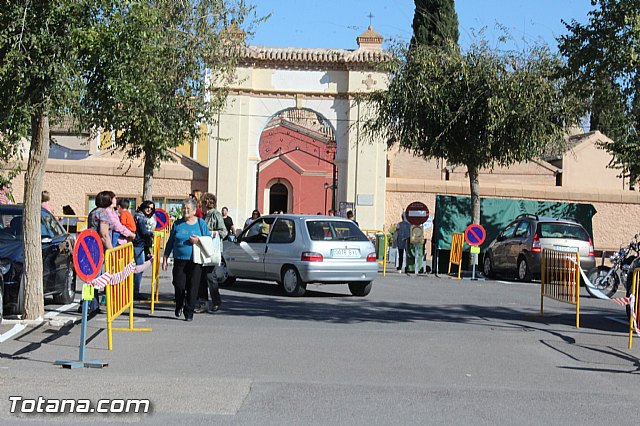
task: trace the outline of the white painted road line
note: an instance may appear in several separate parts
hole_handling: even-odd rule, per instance
[[[65,305],[61,306],[54,310],[46,313],[44,317],[45,319],[49,319],[53,318],[61,313],[65,312],[77,306],[78,306],[78,302],[73,301],[75,302]]]
[[[26,328],[26,326],[22,324],[15,324],[13,328],[6,332],[2,334],[0,334],[0,343],[1,343],[9,339],[20,332]]]

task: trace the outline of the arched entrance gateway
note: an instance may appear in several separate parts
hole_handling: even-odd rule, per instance
[[[334,129],[326,119],[316,112],[306,109],[291,108],[278,113],[270,120],[260,136],[259,149],[260,161],[257,166],[257,207],[266,212],[282,211],[290,213],[315,214],[327,214],[328,210],[335,209],[334,190],[329,199],[325,198],[325,188],[334,188],[337,179],[335,162],[336,146]],[[281,181],[287,182],[291,191],[284,185]]]
[[[277,212],[275,211],[289,212],[289,192],[286,186],[281,183],[276,183],[269,188],[269,209],[266,211]]]
[[[386,76],[376,69],[376,64],[390,57],[382,49],[382,37],[370,28],[357,38],[358,48],[354,50],[263,47],[247,46],[236,72],[239,81],[230,90],[228,101],[217,123],[209,125],[209,190],[216,192],[220,206],[227,206],[235,222],[242,223],[255,207],[263,213],[282,211],[311,214],[324,213],[333,207],[337,210],[353,209],[361,227],[381,229],[385,215],[386,147],[383,141],[373,144],[362,137],[362,124],[368,113],[366,107],[356,101],[357,94],[386,86]]]

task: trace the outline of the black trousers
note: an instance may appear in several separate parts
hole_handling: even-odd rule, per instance
[[[215,272],[215,266],[202,266],[202,271],[200,289],[204,285],[209,291],[213,305],[221,305],[221,298],[219,290],[219,285],[216,273]],[[205,297],[203,300],[207,298],[205,292]]]
[[[175,293],[175,297],[176,307],[182,307],[185,315],[192,315],[197,302],[198,290],[200,283],[202,266],[189,260],[184,260],[174,259],[173,272],[173,282]]]
[[[404,253],[405,249],[398,248],[398,254],[399,258],[397,270],[401,270],[403,266]]]
[[[199,301],[207,301],[208,299],[208,284],[206,275],[207,273],[207,267],[202,266],[201,278],[200,281],[198,291],[198,297],[197,297]]]

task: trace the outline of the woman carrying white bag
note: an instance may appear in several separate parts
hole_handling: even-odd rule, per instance
[[[208,311],[212,313],[219,310],[221,303],[218,280],[215,271],[215,267],[221,264],[222,241],[228,234],[221,213],[216,209],[217,205],[217,197],[213,194],[207,192],[201,196],[201,203],[204,214],[204,219],[211,233],[211,237],[201,237],[199,243],[194,246],[194,262],[203,264],[200,287],[204,287],[205,295],[207,286],[212,300],[208,303]],[[196,310],[196,312],[204,312],[206,308]]]

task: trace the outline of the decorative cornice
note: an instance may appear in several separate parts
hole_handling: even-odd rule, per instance
[[[278,98],[287,97],[295,98],[296,95],[302,95],[306,99],[351,99],[360,92],[347,92],[349,93],[341,92],[321,92],[301,91],[279,90],[245,88],[235,88],[228,91],[229,95],[250,95],[253,97]]]
[[[391,54],[381,49],[377,50],[360,48],[355,50],[334,49],[326,48],[301,48],[279,47],[247,46],[240,61],[242,65],[260,66],[271,65],[294,67],[333,66],[345,69],[354,67],[363,68],[373,68],[375,64],[387,61],[391,58]]]

